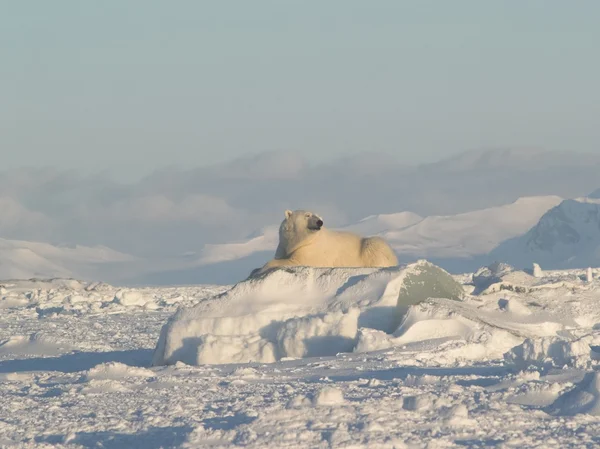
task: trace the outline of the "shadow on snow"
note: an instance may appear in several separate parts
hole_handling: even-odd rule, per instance
[[[88,370],[99,364],[113,362],[119,362],[131,366],[141,366],[146,367],[150,366],[152,357],[153,349],[141,349],[137,350],[132,350],[101,352],[77,352],[56,357],[38,357],[34,358],[0,361],[0,373],[26,372],[29,371],[54,371],[66,373],[70,373]]]
[[[189,426],[182,426],[176,427],[154,427],[144,431],[133,433],[120,433],[108,431],[88,432],[78,432],[73,439],[68,440],[68,444],[76,444],[88,448],[125,449],[140,448],[147,449],[170,448],[178,447],[185,442],[187,435],[194,429]],[[38,437],[34,440],[38,443],[59,444],[63,444],[67,443],[62,435],[47,435],[49,436]]]

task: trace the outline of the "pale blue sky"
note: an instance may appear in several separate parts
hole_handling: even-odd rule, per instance
[[[360,150],[391,152],[412,163],[438,159],[463,150],[505,146],[533,146],[559,150],[600,151],[600,2],[596,0],[432,1],[192,1],[106,0],[99,2],[63,1],[4,1],[0,3],[0,141],[2,169],[26,165],[52,165],[90,170],[110,169],[121,176],[129,169],[136,175],[166,165],[192,166],[222,161],[250,152],[279,149],[304,151],[314,161]]]

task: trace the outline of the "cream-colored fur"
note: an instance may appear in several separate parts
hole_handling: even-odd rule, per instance
[[[271,268],[283,266],[343,267],[386,267],[398,265],[397,257],[389,245],[381,237],[362,237],[350,232],[332,231],[322,226],[322,219],[317,214],[301,210],[285,212],[286,217],[280,227],[280,241],[274,257],[257,272],[263,272]]]

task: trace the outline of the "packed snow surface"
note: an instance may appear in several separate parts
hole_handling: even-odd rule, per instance
[[[213,448],[247,447],[252,448],[400,448],[485,447],[590,448],[600,446],[600,365],[600,286],[597,269],[587,270],[555,271],[544,269],[537,277],[498,263],[472,274],[458,275],[432,289],[430,283],[419,284],[420,275],[445,273],[432,265],[423,262],[395,269],[320,270],[303,268],[278,271],[228,287],[206,285],[135,289],[66,279],[0,282],[0,447]],[[453,297],[456,284],[460,287],[461,297]]]

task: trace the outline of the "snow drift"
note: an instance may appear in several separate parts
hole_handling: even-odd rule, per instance
[[[442,269],[425,260],[405,266],[381,269],[371,268],[320,268],[298,267],[274,270],[256,278],[242,281],[223,294],[202,302],[190,309],[180,309],[163,327],[153,357],[153,365],[173,364],[179,361],[189,364],[202,364],[256,362],[270,363],[289,356],[293,358],[334,355],[340,352],[350,352],[356,347],[359,329],[369,329],[391,334],[399,327],[408,308],[429,298],[446,298],[459,301],[463,295],[463,287]]]

